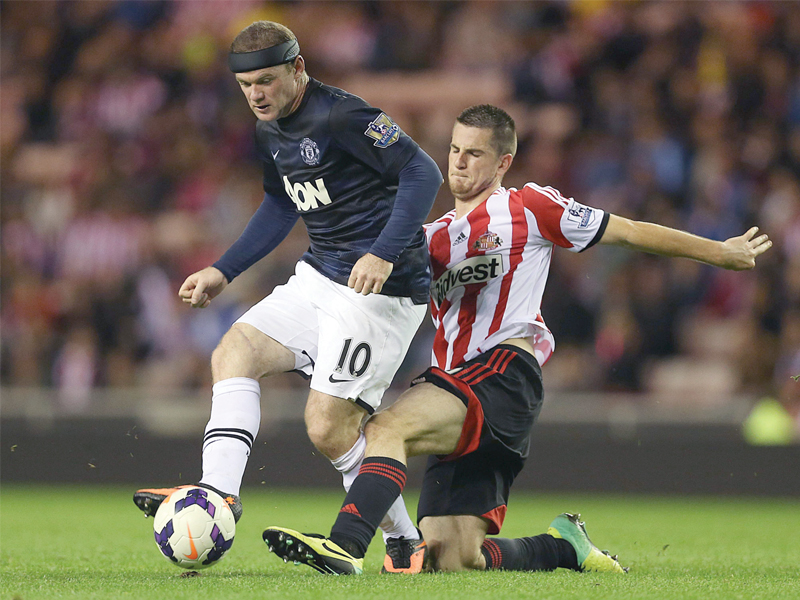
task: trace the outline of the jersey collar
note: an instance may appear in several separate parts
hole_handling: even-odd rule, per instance
[[[277,122],[282,128],[292,123],[295,118],[302,113],[310,98],[312,92],[322,85],[321,83],[313,78],[309,77],[309,80],[306,86],[303,97],[299,106],[293,113],[283,118],[277,120]]]

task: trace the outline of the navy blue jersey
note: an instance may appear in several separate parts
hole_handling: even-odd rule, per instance
[[[258,121],[256,129],[257,150],[264,163],[264,189],[267,194],[290,203],[304,220],[311,245],[302,259],[333,281],[346,286],[354,263],[370,250],[391,216],[398,187],[398,173],[418,151],[418,146],[380,109],[372,107],[359,97],[310,79],[301,104],[295,112],[285,118],[269,122]],[[394,263],[394,268],[381,293],[392,296],[410,297],[418,304],[427,303],[430,281],[430,274],[425,236],[420,228]]]

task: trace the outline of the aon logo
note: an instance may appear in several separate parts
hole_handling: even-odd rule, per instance
[[[324,182],[322,178],[316,179],[315,183],[309,182],[292,184],[285,175],[283,178],[286,192],[296,206],[298,211],[304,212],[309,210],[318,208],[320,204],[327,205],[331,203],[331,199],[326,189]]]

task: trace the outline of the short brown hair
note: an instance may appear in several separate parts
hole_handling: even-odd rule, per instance
[[[254,51],[272,47],[291,40],[296,40],[296,36],[290,29],[279,23],[264,20],[254,22],[242,30],[233,41],[231,45],[230,51],[234,53],[241,53]]]
[[[514,119],[505,111],[493,105],[483,104],[473,106],[466,109],[457,117],[457,122],[466,126],[492,130],[492,144],[501,156],[507,154],[515,155],[517,148],[517,142]]]

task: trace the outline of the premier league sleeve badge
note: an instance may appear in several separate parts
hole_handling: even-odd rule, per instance
[[[375,140],[373,145],[380,148],[386,148],[392,145],[399,139],[400,129],[385,113],[382,113],[370,123],[364,134],[365,135]]]

